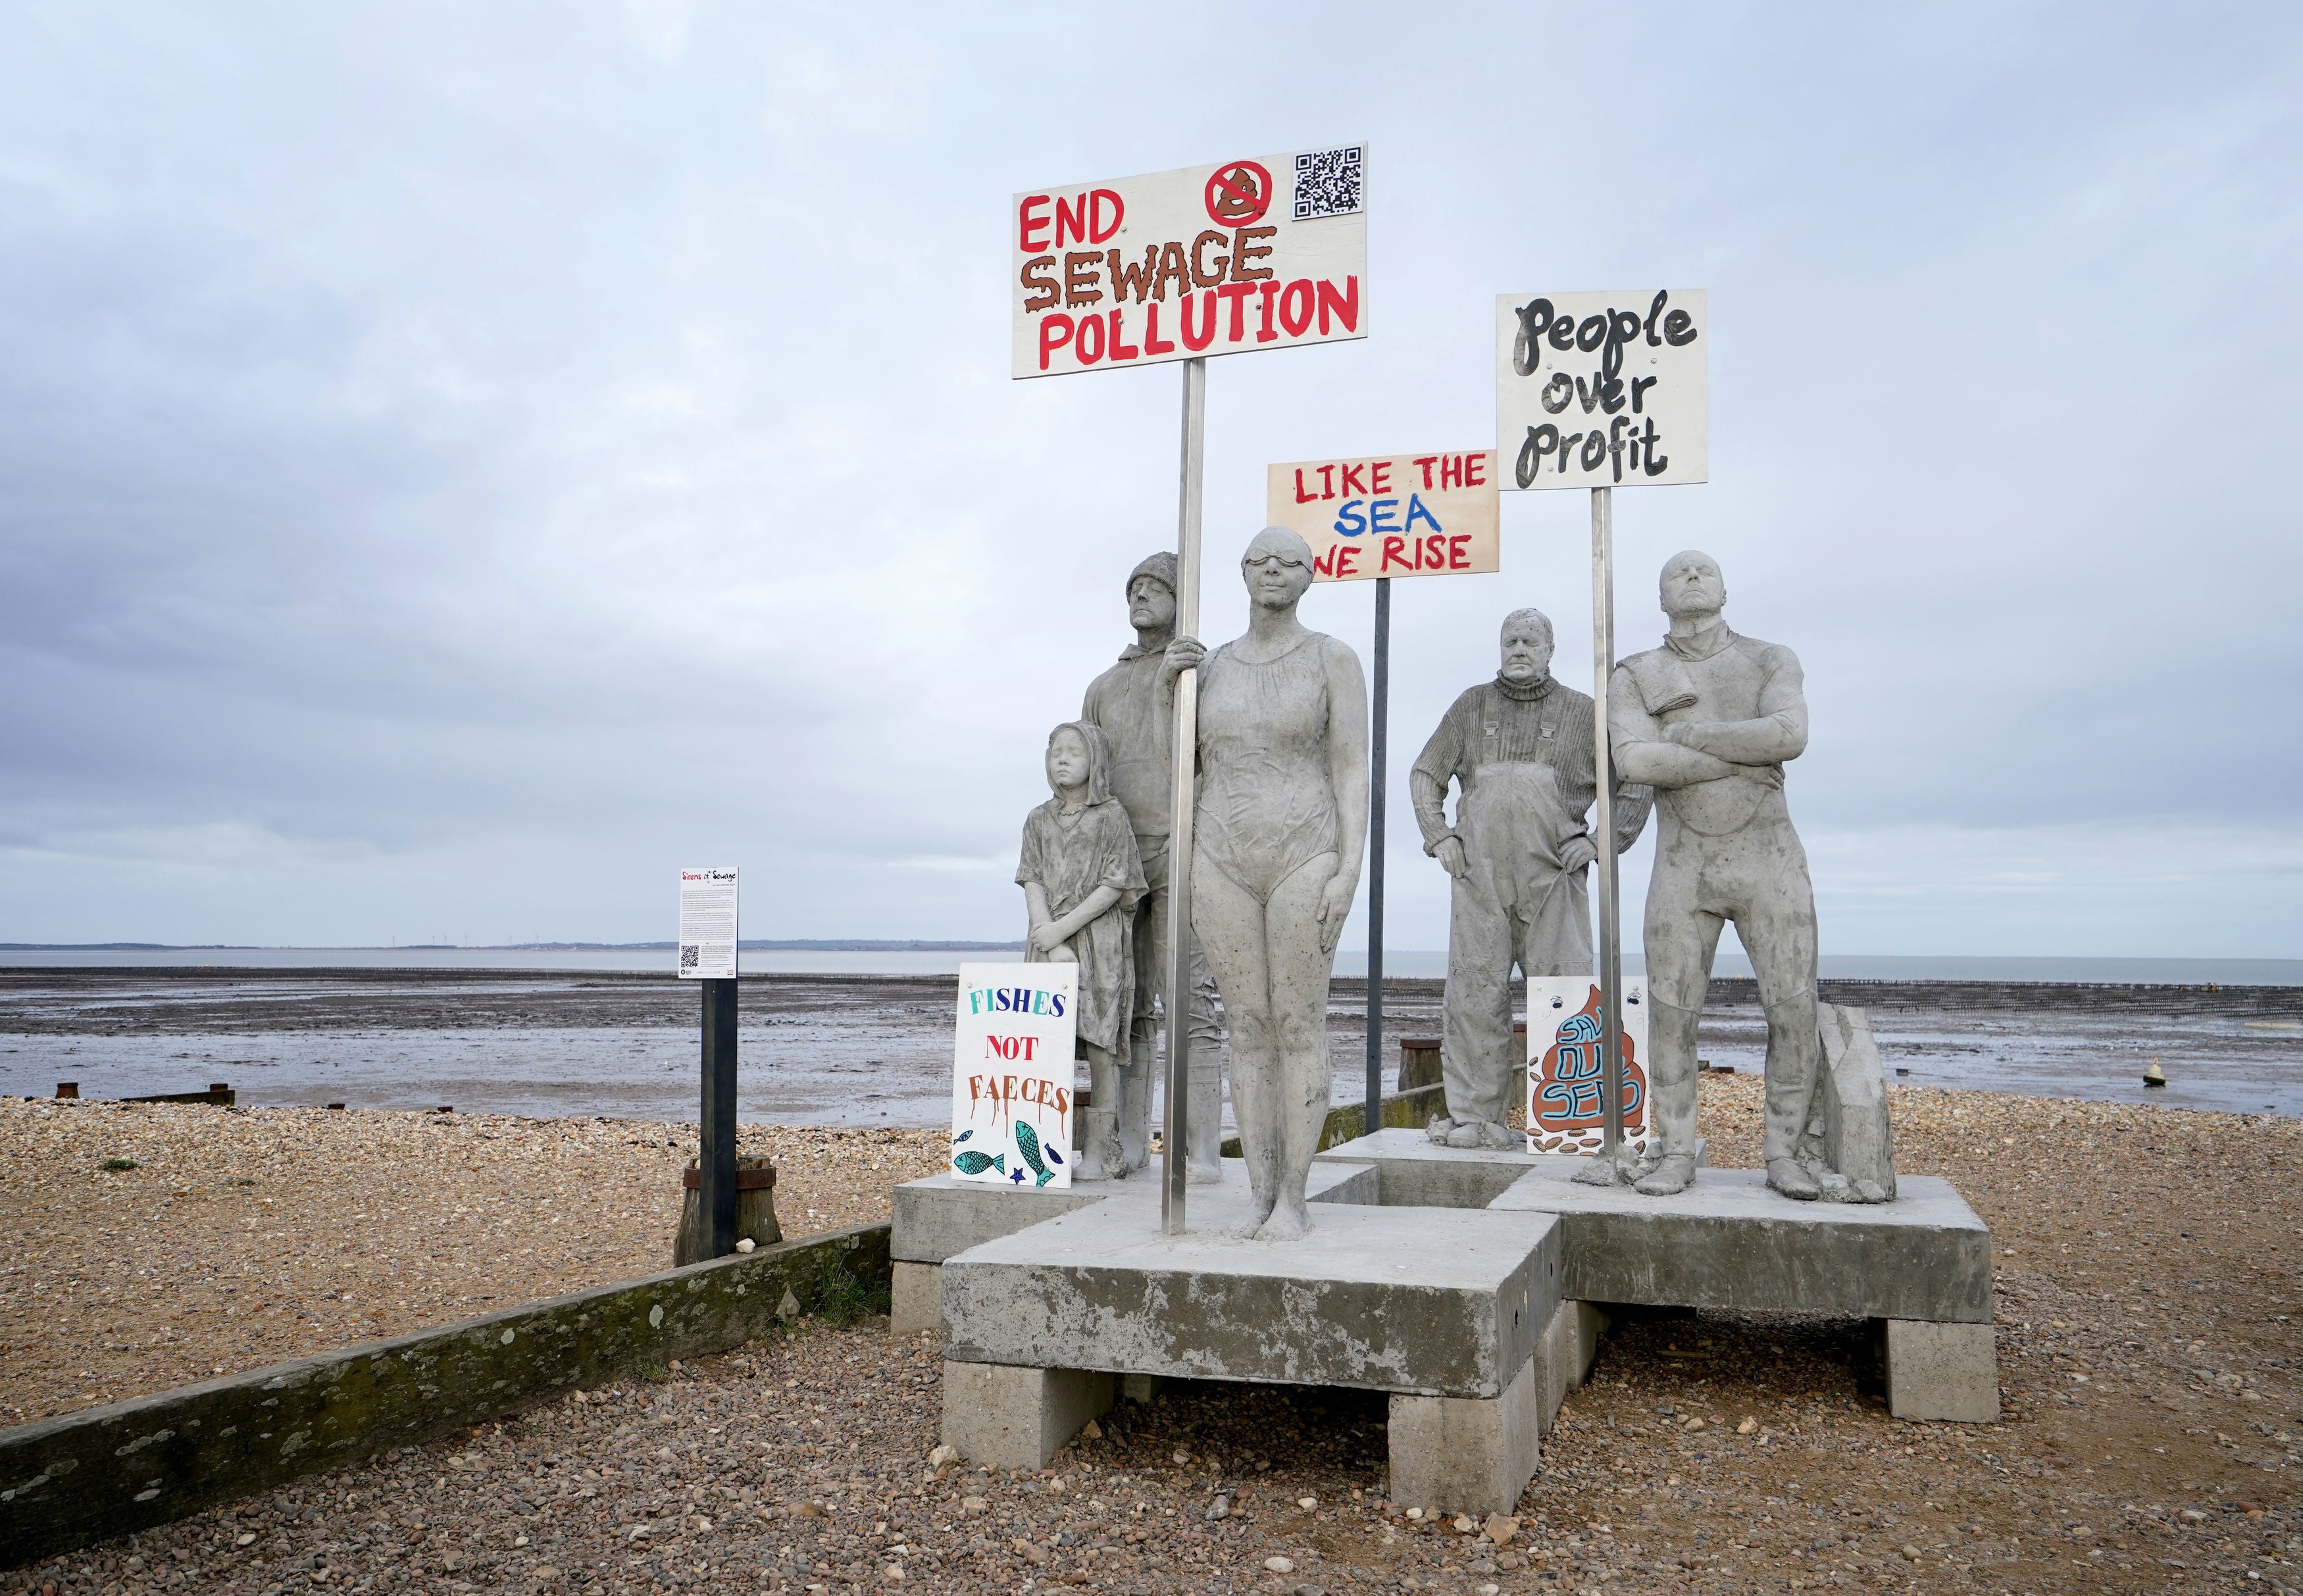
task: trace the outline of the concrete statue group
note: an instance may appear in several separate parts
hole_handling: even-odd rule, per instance
[[[1362,667],[1350,647],[1303,626],[1295,612],[1312,579],[1312,552],[1295,533],[1271,526],[1255,536],[1240,561],[1253,617],[1244,635],[1211,651],[1176,630],[1175,557],[1156,553],[1134,568],[1125,590],[1135,641],[1087,690],[1080,718],[1050,735],[1045,766],[1053,796],[1028,817],[1017,876],[1029,904],[1028,959],[1077,962],[1079,1040],[1091,1073],[1075,1180],[1122,1179],[1146,1163],[1161,979],[1171,919],[1171,766],[1176,682],[1187,668],[1200,671],[1191,904],[1189,1179],[1219,1180],[1222,1044],[1228,1030],[1231,1095],[1254,1200],[1241,1235],[1286,1240],[1310,1229],[1305,1184],[1330,1102],[1325,1017],[1333,957],[1361,876],[1368,819],[1368,707]],[[1807,1132],[1818,1080],[1817,927],[1806,860],[1784,805],[1783,765],[1803,752],[1809,730],[1800,665],[1790,650],[1735,634],[1722,618],[1726,590],[1717,562],[1692,551],[1669,560],[1660,579],[1665,643],[1618,664],[1608,688],[1616,851],[1628,849],[1654,811],[1659,831],[1643,930],[1650,998],[1650,1143],[1639,1163],[1605,1172],[1651,1197],[1683,1191],[1695,1172],[1696,1029],[1721,928],[1732,920],[1753,963],[1768,1024],[1764,1147],[1768,1185],[1796,1200],[1822,1196]],[[1552,626],[1540,610],[1520,609],[1502,623],[1498,674],[1455,700],[1413,768],[1409,786],[1426,849],[1453,880],[1443,1062],[1447,1112],[1430,1134],[1453,1147],[1523,1147],[1506,1121],[1526,1068],[1513,1045],[1513,976],[1590,976],[1594,963],[1585,877],[1599,853],[1588,819],[1597,794],[1592,701],[1551,677]]]

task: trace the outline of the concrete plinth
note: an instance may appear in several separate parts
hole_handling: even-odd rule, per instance
[[[1881,1326],[1889,1408],[1894,1417],[1910,1420],[1996,1423],[1999,1413],[1995,1331],[1989,1323],[1931,1323],[1888,1319]]]
[[[1113,1403],[1113,1379],[1108,1373],[947,1361],[944,1365],[941,1441],[971,1462],[1008,1469],[1040,1469],[1091,1420],[1109,1410]]]
[[[1375,1166],[1379,1192],[1374,1199],[1388,1206],[1486,1208],[1524,1175],[1541,1170],[1566,1179],[1588,1161],[1581,1154],[1531,1154],[1520,1149],[1461,1149],[1440,1146],[1419,1130],[1388,1129],[1370,1137],[1362,1137],[1315,1155],[1314,1170],[1323,1162]],[[1700,1137],[1695,1147],[1698,1167],[1708,1166],[1708,1142]]]
[[[1177,1238],[1159,1233],[1155,1213],[1114,1203],[1084,1209],[952,1256],[942,1267],[946,1357],[968,1363],[1092,1368],[1176,1377],[1344,1386],[1462,1398],[1498,1398],[1529,1359],[1559,1302],[1556,1225],[1523,1214],[1322,1205],[1311,1234],[1291,1242],[1236,1241],[1220,1234],[1224,1223],[1245,1217],[1246,1201],[1202,1187],[1192,1195],[1194,1231]]]
[[[899,1335],[910,1335],[941,1328],[941,1270],[937,1264],[897,1261],[892,1264],[890,1332]]]
[[[937,1329],[941,1325],[941,1263],[953,1254],[1067,1213],[1105,1202],[1123,1203],[1158,1213],[1157,1163],[1126,1181],[1093,1183],[1062,1190],[996,1187],[939,1174],[897,1186],[890,1252],[894,1262],[890,1328],[900,1335]],[[1377,1172],[1365,1165],[1330,1163],[1314,1166],[1307,1188],[1309,1201],[1373,1205],[1379,1188]],[[1225,1160],[1220,1187],[1193,1187],[1190,1205],[1195,1213],[1205,1200],[1238,1199],[1250,1189],[1244,1161]]]
[[[1456,1514],[1510,1513],[1540,1463],[1540,1432],[1548,1428],[1540,1358],[1531,1357],[1497,1397],[1483,1399],[1395,1394],[1389,1399],[1388,1493],[1394,1501]]]
[[[1988,1229],[1945,1180],[1928,1177],[1905,1177],[1894,1203],[1866,1205],[1793,1201],[1768,1189],[1759,1171],[1700,1170],[1686,1190],[1672,1197],[1649,1197],[1627,1188],[1588,1188],[1544,1170],[1526,1174],[1490,1205],[1489,1213],[1548,1213],[1562,1221],[1565,1255],[1562,1296],[1590,1302],[1845,1315],[1858,1317],[1988,1324],[1993,1306]]]

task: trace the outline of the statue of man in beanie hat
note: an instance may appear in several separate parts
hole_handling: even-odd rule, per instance
[[[1111,749],[1111,788],[1133,825],[1147,887],[1135,911],[1135,996],[1118,1118],[1119,1136],[1131,1169],[1146,1163],[1157,1026],[1152,995],[1163,994],[1170,921],[1168,885],[1174,693],[1179,669],[1166,659],[1177,617],[1177,556],[1166,550],[1145,558],[1131,571],[1126,588],[1129,618],[1138,638],[1086,691],[1081,719],[1101,728]],[[1222,1028],[1212,975],[1194,941],[1191,953],[1187,1163],[1191,1180],[1203,1182],[1220,1179]]]

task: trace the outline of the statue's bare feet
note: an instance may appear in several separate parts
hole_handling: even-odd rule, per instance
[[[1781,1194],[1796,1200],[1814,1201],[1822,1194],[1818,1183],[1794,1158],[1783,1157],[1768,1160],[1767,1163],[1767,1184]]]
[[[1452,1118],[1443,1115],[1433,1119],[1426,1126],[1428,1139],[1438,1145],[1447,1145],[1449,1136],[1455,1123]]]
[[[1222,1177],[1219,1166],[1193,1162],[1187,1162],[1186,1184],[1202,1186],[1221,1184]]]
[[[1694,1159],[1691,1154],[1676,1153],[1665,1155],[1650,1172],[1633,1182],[1634,1189],[1644,1195],[1657,1197],[1679,1195],[1691,1182],[1694,1168]]]
[[[1227,1238],[1243,1240],[1254,1239],[1271,1216],[1276,1200],[1276,1193],[1268,1196],[1258,1196],[1253,1199],[1250,1216],[1236,1224],[1224,1228],[1221,1233]]]
[[[1291,1204],[1276,1209],[1256,1232],[1256,1240],[1284,1242],[1300,1239],[1309,1233],[1312,1227],[1307,1211],[1300,1205]]]

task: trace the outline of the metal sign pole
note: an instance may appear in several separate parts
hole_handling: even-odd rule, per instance
[[[1388,661],[1391,578],[1379,576],[1375,583],[1374,658],[1370,778],[1369,931],[1367,970],[1364,1134],[1372,1135],[1381,1128],[1380,1113],[1384,984],[1383,954]]]
[[[1171,793],[1167,963],[1165,973],[1167,1076],[1162,1133],[1161,1214],[1163,1234],[1182,1234],[1185,1230],[1189,1077],[1188,1020],[1192,995],[1191,869],[1193,858],[1196,749],[1197,670],[1185,670],[1176,682],[1171,757]],[[1198,637],[1206,369],[1203,357],[1184,362],[1176,634]]]
[[[1623,1138],[1620,1000],[1622,989],[1617,864],[1613,805],[1613,779],[1608,721],[1608,687],[1614,664],[1613,564],[1611,489],[1599,486],[1591,490],[1591,533],[1593,572],[1593,644],[1596,780],[1596,838],[1599,872],[1599,974],[1601,987],[1602,1105],[1604,1120],[1602,1161],[1609,1166],[1620,1166]]]

